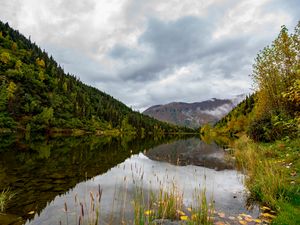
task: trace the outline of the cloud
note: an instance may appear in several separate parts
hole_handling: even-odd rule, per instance
[[[205,1],[201,0],[173,0],[167,1],[153,0],[149,1],[131,0],[89,0],[85,1],[73,0],[30,0],[26,1],[18,0],[0,0],[0,19],[16,28],[51,54],[66,71],[74,74],[83,81],[104,91],[136,109],[141,110],[152,105],[178,101],[192,102],[205,100],[212,97],[225,98],[237,94],[250,92],[252,84],[249,75],[256,55],[260,49],[271,43],[278,34],[281,25],[285,24],[291,29],[295,26],[299,18],[300,5],[297,0],[284,1],[280,0],[228,0],[224,1],[216,0]]]

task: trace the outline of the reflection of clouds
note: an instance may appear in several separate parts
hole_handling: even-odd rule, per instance
[[[243,197],[244,188],[241,182],[242,175],[233,170],[216,171],[208,168],[193,166],[175,166],[168,163],[155,161],[149,159],[144,154],[140,153],[139,155],[134,155],[122,163],[102,175],[97,176],[90,180],[78,184],[75,188],[71,190],[63,196],[58,196],[42,211],[40,215],[35,217],[33,221],[27,223],[28,225],[47,224],[51,221],[58,221],[58,218],[64,218],[64,214],[62,210],[64,206],[64,202],[67,202],[69,208],[74,207],[74,196],[77,195],[78,199],[89,201],[89,193],[92,192],[95,196],[98,191],[98,186],[100,183],[103,193],[101,203],[101,215],[102,219],[109,218],[112,212],[117,216],[122,212],[130,219],[132,211],[132,200],[138,186],[142,188],[146,194],[148,190],[157,191],[163,186],[165,190],[171,189],[174,183],[178,189],[184,193],[184,201],[186,205],[192,204],[194,197],[195,189],[201,190],[206,187],[208,199],[212,196],[216,203],[216,208],[230,214],[236,211],[245,212]],[[123,207],[125,196],[126,196],[125,208]],[[237,194],[237,198],[232,197]],[[114,203],[114,209],[111,208]]]

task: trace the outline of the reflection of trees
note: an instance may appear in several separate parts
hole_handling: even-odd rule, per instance
[[[178,165],[194,165],[201,166],[218,170],[231,169],[233,168],[233,165],[225,160],[224,155],[224,150],[214,143],[208,144],[197,138],[192,138],[187,140],[180,140],[169,144],[165,144],[161,145],[149,150],[146,154],[150,159],[161,161],[166,161],[173,164]]]
[[[32,136],[33,139],[27,141],[23,139],[16,140],[12,138],[5,142],[1,142],[0,173],[0,191],[8,186],[18,194],[8,207],[7,211],[10,213],[28,217],[28,212],[32,210],[39,212],[46,206],[47,202],[53,200],[55,196],[66,192],[80,182],[106,172],[109,169],[122,162],[132,154],[151,148],[169,139],[134,139],[130,137],[117,138],[93,136],[77,137],[58,137],[53,139],[42,136]]]
[[[16,136],[14,135],[0,135],[0,154],[3,151],[10,149],[11,145],[12,146],[16,139]]]

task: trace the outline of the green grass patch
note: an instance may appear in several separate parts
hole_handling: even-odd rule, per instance
[[[300,169],[300,140],[285,140],[267,144],[263,143],[255,143],[246,137],[244,136],[235,142],[235,151],[234,153],[237,161],[237,165],[248,175],[245,180],[245,183],[251,193],[251,197],[262,204],[271,208],[277,213],[277,217],[273,221],[274,224],[299,224],[300,212],[300,175],[299,177]]]
[[[281,209],[279,214],[278,215],[272,222],[272,224],[277,225],[299,225],[300,223],[300,211],[299,207],[295,207],[295,205],[287,203],[279,203],[280,209]]]

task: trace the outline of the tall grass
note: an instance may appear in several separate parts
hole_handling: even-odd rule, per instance
[[[245,183],[251,194],[252,199],[263,205],[266,205],[276,211],[276,218],[273,217],[273,224],[287,224],[292,225],[300,224],[300,195],[299,180],[300,164],[299,151],[300,139],[281,141],[267,144],[259,143],[255,143],[243,135],[239,140],[235,142],[235,156],[239,167],[244,170],[247,175],[245,179]]]
[[[186,221],[187,224],[191,225],[195,225],[199,224],[208,225],[213,224],[213,220],[214,208],[211,199],[211,203],[208,203],[206,196],[206,190],[198,191],[200,190],[195,190],[194,200],[197,203],[193,206],[188,207],[184,205],[183,200],[184,196],[183,192],[179,190],[175,184],[173,184],[172,187],[168,188],[161,186],[158,192],[149,191],[148,198],[144,192],[140,188],[134,200],[134,225],[146,225],[155,224],[159,221],[168,220]]]
[[[115,186],[115,191],[112,203],[112,211],[110,219],[106,217],[101,218],[101,210],[100,206],[102,193],[100,186],[97,194],[90,193],[88,202],[81,200],[75,196],[75,211],[68,211],[68,207],[66,203],[64,208],[65,214],[65,219],[59,223],[61,224],[84,225],[90,225],[107,224],[109,225],[120,224],[149,225],[160,224],[162,220],[185,221],[185,224],[194,225],[199,224],[208,225],[212,224],[214,211],[213,204],[207,200],[206,194],[206,190],[195,190],[193,197],[193,203],[189,207],[184,204],[184,193],[174,181],[171,185],[165,183],[165,182],[157,180],[159,184],[158,190],[150,187],[145,188],[143,183],[144,173],[142,169],[131,165],[133,186],[134,187],[133,198],[130,206],[127,204],[132,193],[128,189],[127,178],[124,176],[124,186],[119,189]],[[121,210],[114,213],[115,207]],[[74,220],[74,212],[76,217]],[[119,211],[120,215],[116,215]],[[125,212],[130,214],[125,214]]]
[[[284,200],[286,192],[286,188],[285,177],[281,168],[276,165],[273,161],[266,160],[266,156],[267,152],[263,147],[254,143],[246,137],[241,137],[235,144],[235,156],[237,160],[237,163],[240,168],[244,169],[247,175],[245,179],[245,184],[249,189],[251,193],[253,198],[258,201],[273,208],[273,209],[277,209],[277,202],[280,200]]]
[[[74,198],[75,206],[75,219],[73,212],[69,211],[68,206],[66,202],[64,204],[65,219],[65,223],[64,223],[60,220],[59,224],[64,224],[69,225],[70,224],[74,225],[74,223],[70,221],[76,221],[75,224],[78,225],[97,225],[101,223],[99,222],[100,216],[100,206],[102,195],[102,190],[99,184],[97,193],[95,194],[92,192],[89,193],[89,201],[87,202],[80,200],[76,194]],[[73,217],[69,218],[70,217],[69,213]],[[69,221],[70,218],[71,220]]]
[[[209,203],[206,196],[206,190],[205,187],[202,191],[195,190],[195,194],[196,204],[194,208],[191,208],[191,218],[188,222],[188,225],[199,225],[197,224],[205,225],[209,225],[213,224],[214,207],[213,200],[212,196]]]
[[[9,189],[9,188],[5,189],[0,193],[0,212],[4,212],[6,207],[8,203],[15,195],[16,194]]]

